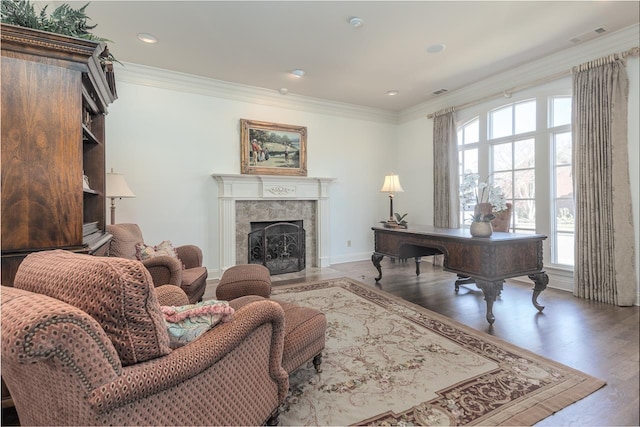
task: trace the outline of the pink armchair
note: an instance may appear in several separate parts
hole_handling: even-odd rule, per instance
[[[168,345],[168,334],[160,309],[161,300],[170,305],[186,303],[186,295],[174,285],[154,288],[149,274],[140,262],[114,258],[94,257],[57,250],[31,254],[22,263],[17,273],[14,288],[2,286],[2,375],[11,393],[22,425],[259,425],[275,418],[288,390],[288,375],[281,365],[284,337],[284,313],[279,304],[264,299],[238,308],[231,321],[217,325],[192,342],[173,350]]]
[[[176,285],[182,288],[188,296],[190,303],[195,303],[201,300],[206,288],[207,270],[202,264],[203,257],[201,249],[193,244],[175,247],[178,257],[161,256],[141,261],[149,271],[153,279],[153,283],[157,286],[168,284]],[[107,225],[107,231],[114,236],[110,243],[109,256],[136,260],[136,245],[144,242],[140,228],[137,224],[125,223],[123,224]]]

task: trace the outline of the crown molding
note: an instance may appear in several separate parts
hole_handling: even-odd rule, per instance
[[[629,27],[599,38],[571,47],[450,92],[442,96],[398,112],[324,100],[316,98],[293,94],[282,95],[277,91],[202,77],[133,63],[125,63],[124,67],[119,66],[116,74],[118,81],[122,82],[238,101],[267,106],[363,120],[395,124],[399,124],[420,118],[439,110],[458,105],[496,93],[500,93],[538,79],[565,71],[568,73],[572,67],[594,59],[637,46],[640,38],[640,25],[636,24]],[[504,83],[509,82],[508,88]]]
[[[493,76],[450,92],[436,99],[422,103],[404,110],[399,114],[398,123],[404,123],[437,111],[495,94],[502,93],[511,89],[548,76],[552,76],[566,71],[568,76],[572,67],[613,53],[617,53],[637,46],[640,38],[640,24],[636,24],[626,28],[610,34],[563,50]]]
[[[118,67],[116,74],[118,81],[128,83],[158,88],[178,91],[273,107],[358,119],[363,120],[396,124],[398,116],[396,112],[344,103],[335,102],[292,94],[282,95],[277,91],[202,77],[194,75],[156,68],[133,63],[124,63],[124,67]]]

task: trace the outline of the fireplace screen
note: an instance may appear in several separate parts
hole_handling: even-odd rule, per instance
[[[289,221],[285,222],[269,222],[251,223],[252,230],[248,237],[248,263],[264,264],[273,275],[304,270],[306,249],[305,244],[305,231],[302,225],[302,221]]]

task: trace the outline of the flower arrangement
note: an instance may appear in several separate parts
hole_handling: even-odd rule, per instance
[[[472,221],[477,222],[489,222],[495,218],[497,214],[507,209],[506,200],[502,189],[498,186],[494,186],[488,179],[480,183],[480,175],[468,173],[464,175],[463,180],[460,186],[460,198],[463,210],[467,211],[474,207],[474,213],[472,216]],[[482,209],[483,205],[491,208],[489,209]]]

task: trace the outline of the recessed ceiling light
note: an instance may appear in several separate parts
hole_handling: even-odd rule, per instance
[[[441,44],[434,44],[427,47],[426,51],[429,53],[439,53],[445,50],[446,46],[445,45],[440,43]]]
[[[390,90],[386,92],[386,95],[390,96],[394,96],[399,94],[399,91],[397,90]]]
[[[279,93],[282,95],[287,95],[288,93],[288,89],[283,87],[279,89]]]
[[[348,22],[354,28],[358,28],[362,26],[363,25],[363,21],[361,18],[357,17],[351,17]]]
[[[144,43],[153,44],[157,43],[158,39],[154,35],[147,33],[139,33],[137,36],[138,39]]]
[[[299,78],[305,75],[306,74],[304,70],[300,69],[295,69],[290,72],[290,73],[297,78]]]

